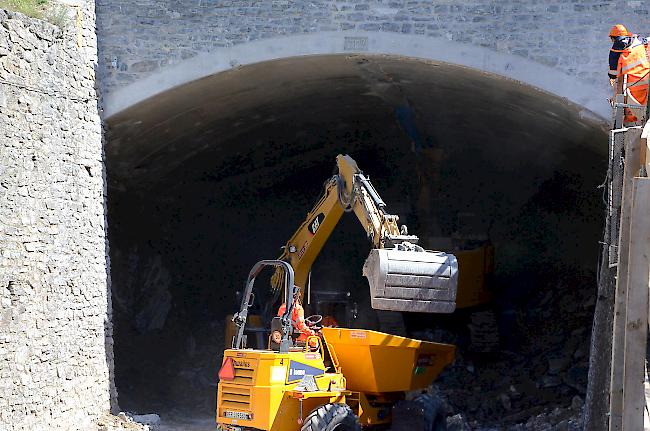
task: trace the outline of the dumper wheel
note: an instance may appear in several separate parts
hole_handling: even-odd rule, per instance
[[[344,404],[325,404],[310,413],[304,421],[301,431],[332,431],[336,429],[338,431],[361,431],[361,427],[357,417],[348,405]]]
[[[422,394],[409,401],[401,401],[395,404],[392,413],[392,422],[391,431],[447,431],[446,416],[442,402],[438,399],[428,394]]]

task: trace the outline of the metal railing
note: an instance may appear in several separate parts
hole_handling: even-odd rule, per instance
[[[608,265],[611,269],[618,265],[618,249],[623,181],[623,172],[626,162],[625,140],[628,130],[643,129],[650,117],[650,105],[647,97],[645,104],[639,105],[631,96],[629,90],[645,80],[643,85],[647,85],[649,72],[638,81],[628,85],[627,75],[623,75],[618,78],[615,86],[616,90],[612,103],[612,127],[609,134],[609,163],[606,181],[603,185],[606,191],[605,201],[607,206],[606,223],[606,231],[604,237],[604,245],[608,248],[607,253],[609,257]],[[648,163],[646,146],[642,145],[639,149],[640,159],[640,166],[635,167],[635,176],[648,176],[646,167]],[[635,123],[624,122],[626,110],[631,110],[638,119]]]

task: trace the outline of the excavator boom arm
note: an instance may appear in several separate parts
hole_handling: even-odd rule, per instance
[[[454,256],[438,252],[428,252],[416,245],[418,237],[407,235],[406,229],[399,229],[399,216],[387,214],[384,209],[386,205],[368,179],[358,167],[355,161],[347,155],[338,155],[337,160],[338,173],[327,182],[323,193],[304,221],[286,244],[280,259],[290,263],[295,272],[295,285],[305,288],[312,265],[344,213],[354,212],[374,247],[364,267],[364,274],[369,280],[374,308],[401,311],[413,310],[414,303],[420,301],[414,311],[431,312],[452,312],[455,306],[457,264]],[[273,278],[273,286],[280,289],[284,284],[283,271],[279,268]],[[391,272],[390,266],[398,268],[399,273]],[[387,290],[390,295],[396,294],[397,298],[385,297]]]
[[[346,212],[354,212],[365,231],[374,248],[385,248],[386,239],[401,237],[397,222],[399,218],[393,215],[386,214],[384,210],[385,204],[365,175],[361,171],[354,160],[349,155],[338,155],[337,160],[338,173],[325,184],[325,190],[306,218],[289,240],[280,259],[290,262],[295,271],[295,284],[304,288],[307,282],[311,267],[342,216]],[[417,242],[417,237],[407,237],[413,242]]]
[[[332,178],[327,183],[323,194],[314,207],[308,214],[305,220],[289,240],[284,247],[284,251],[280,259],[289,262],[294,269],[295,277],[295,284],[303,288],[306,286],[311,267],[345,211],[338,201],[336,179]],[[278,270],[273,284],[276,288],[284,284],[277,278],[282,273]]]

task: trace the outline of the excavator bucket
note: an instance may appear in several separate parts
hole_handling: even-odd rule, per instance
[[[372,249],[363,267],[363,275],[368,278],[371,294],[371,304],[374,309],[394,311],[402,311],[432,313],[452,313],[455,309],[455,303],[458,280],[458,266],[455,256],[444,252],[422,251],[405,251],[394,249]]]

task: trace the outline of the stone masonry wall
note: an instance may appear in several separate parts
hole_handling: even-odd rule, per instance
[[[94,2],[86,1],[82,3],[82,25],[77,26],[73,7],[64,30],[39,20],[0,10],[0,430],[92,430],[97,417],[110,410],[112,351],[108,267],[106,250],[104,197],[105,193],[102,135],[95,85],[96,48]]]
[[[99,75],[102,88],[107,94],[193,56],[222,47],[234,46],[261,39],[282,37],[288,35],[340,31],[423,35],[448,41],[451,46],[460,43],[483,47],[489,50],[513,55],[556,68],[585,81],[593,81],[606,86],[607,55],[610,44],[607,33],[613,23],[625,23],[631,30],[640,34],[650,34],[650,2],[638,0],[507,0],[431,1],[409,0],[311,0],[299,1],[277,0],[199,0],[189,2],[181,0],[97,0],[99,47]]]

